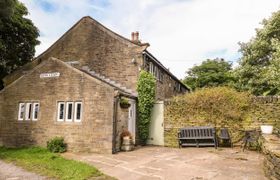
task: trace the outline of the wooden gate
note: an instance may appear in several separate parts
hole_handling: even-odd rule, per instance
[[[150,124],[149,135],[148,142],[146,143],[153,145],[159,145],[163,146],[164,144],[164,103],[163,101],[159,101],[155,103],[152,112],[151,122]]]

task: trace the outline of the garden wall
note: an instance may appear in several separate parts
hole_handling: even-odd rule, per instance
[[[241,135],[241,131],[236,131],[239,129],[244,129],[259,128],[259,124],[266,123],[272,124],[276,127],[280,128],[280,97],[271,96],[269,97],[253,97],[251,104],[252,106],[244,116],[241,120],[231,121],[231,124],[217,124],[216,126],[217,128],[230,126],[229,129],[232,135],[233,140],[236,142],[240,139]],[[205,126],[210,125],[214,126],[212,122],[205,118],[204,112],[198,112],[194,110],[187,113],[183,108],[188,108],[185,100],[180,101],[176,100],[172,100],[170,101],[165,101],[164,116],[164,142],[165,146],[176,147],[178,146],[177,135],[178,130],[183,127],[190,126]]]
[[[265,174],[268,178],[273,180],[280,179],[280,137],[278,137],[275,135],[263,135],[263,138],[262,151],[264,155],[264,166],[263,166]]]

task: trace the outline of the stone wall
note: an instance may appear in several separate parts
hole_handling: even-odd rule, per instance
[[[263,135],[263,144],[262,149],[264,156],[264,170],[265,174],[269,179],[274,180],[279,180],[280,178],[280,137],[278,137],[275,135]]]
[[[4,145],[3,144],[2,139],[2,135],[1,137],[2,132],[3,122],[4,118],[2,114],[3,114],[3,110],[4,102],[3,94],[0,90],[0,146]]]
[[[268,96],[266,97],[258,97],[254,98],[254,105],[255,105],[252,109],[251,116],[254,123],[252,124],[258,127],[261,124],[270,124],[279,129],[280,131],[280,97],[278,96]]]
[[[24,72],[33,68],[37,65],[51,57],[54,57],[66,62],[78,61],[79,63],[78,67],[88,66],[89,68],[97,73],[117,82],[126,87],[135,91],[141,68],[143,68],[143,52],[147,47],[147,45],[141,44],[138,45],[116,34],[96,21],[89,17],[84,17],[63,36],[45,52],[39,56],[37,59],[26,65],[19,70],[4,78],[5,86],[21,76]],[[174,90],[175,84],[178,81],[173,78],[164,70],[164,82],[157,82],[157,99],[162,100],[169,98],[180,93]]]
[[[280,129],[280,97],[255,97],[253,100],[253,105],[251,109],[246,118],[242,120],[242,124],[241,122],[236,123],[236,129],[249,129],[260,128],[260,124],[270,124],[274,125],[276,131],[276,128]],[[202,119],[198,120],[190,115],[183,116],[183,117],[179,114],[174,113],[172,110],[172,101],[165,101],[164,128],[164,136],[165,146],[177,147],[178,145],[177,134],[180,128],[188,126],[203,126],[212,125],[207,121]],[[232,134],[233,138],[237,140],[240,139],[241,134],[234,130],[230,130]],[[181,102],[182,108],[186,108],[183,102]],[[215,127],[220,128],[220,126],[218,125]]]
[[[139,46],[121,38],[100,24],[89,17],[85,17],[56,43],[45,53],[38,58],[44,60],[50,57],[54,57],[64,61],[78,61],[80,62],[79,66],[86,66],[98,73],[125,86],[130,89],[136,91],[136,85],[139,74],[139,69],[142,64],[142,52],[145,47]],[[134,58],[135,63],[131,62]]]
[[[106,153],[112,153],[112,129],[114,88],[58,60],[48,60],[39,65],[30,73],[23,76],[15,82],[1,91],[0,102],[0,114],[1,132],[0,136],[4,145],[16,147],[34,145],[46,146],[46,142],[50,139],[56,136],[60,136],[64,137],[70,151],[80,151]],[[57,122],[57,101],[82,101],[82,122]],[[40,102],[39,118],[38,121],[18,121],[18,107],[20,102],[31,102]],[[59,72],[61,76],[50,78],[40,78],[40,73]]]

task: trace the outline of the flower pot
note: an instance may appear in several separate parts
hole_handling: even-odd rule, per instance
[[[125,151],[129,151],[133,150],[134,146],[132,142],[132,140],[129,136],[125,136],[124,138],[123,136],[122,147],[121,145],[121,150]]]
[[[261,125],[261,130],[263,134],[272,134],[273,130],[273,126],[271,125]]]
[[[129,108],[130,106],[130,104],[120,104],[121,108]]]

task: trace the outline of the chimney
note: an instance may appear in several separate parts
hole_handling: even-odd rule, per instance
[[[139,42],[139,32],[137,30],[134,35],[135,35],[134,38],[135,41],[138,42]]]
[[[135,33],[133,31],[131,34],[131,41],[135,41]]]
[[[137,30],[136,32],[132,32],[131,35],[131,41],[138,43],[140,42],[139,39],[139,33]]]

